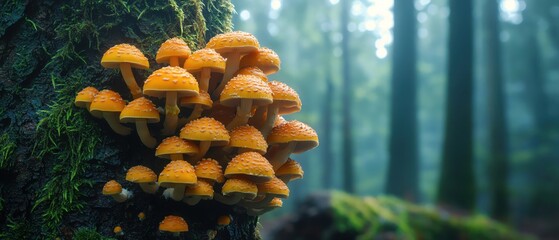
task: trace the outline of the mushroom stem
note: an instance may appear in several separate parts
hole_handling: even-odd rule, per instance
[[[277,104],[272,104],[268,106],[267,111],[266,117],[266,121],[262,127],[261,129],[262,135],[265,137],[263,138],[267,138],[267,137],[274,125],[279,108]]]
[[[179,160],[183,160],[183,154],[170,154],[170,158],[172,161]]]
[[[157,140],[153,137],[151,135],[148,127],[147,126],[147,120],[143,119],[139,119],[137,120],[136,121],[136,130],[139,136],[142,143],[149,148],[154,148],[157,144]]]
[[[196,161],[203,158],[209,149],[211,145],[211,141],[201,141],[199,147],[199,152],[193,159]]]
[[[170,57],[169,61],[169,65],[172,66],[179,66],[179,58],[175,56],[176,57]]]
[[[203,111],[202,105],[196,104],[193,110],[190,115],[186,120],[186,124],[187,123],[200,117]]]
[[[115,200],[116,201],[120,203],[124,202],[129,199],[132,198],[133,194],[132,192],[128,190],[123,188],[121,192],[117,194],[111,195]]]
[[[191,197],[187,197],[183,199],[183,203],[184,202],[191,206],[195,205],[199,203],[201,199],[201,197],[197,196],[193,196]]]
[[[209,68],[202,68],[200,75],[200,78],[199,83],[200,91],[203,91],[208,92],[210,76],[211,76],[211,69]]]
[[[229,196],[225,196],[218,192],[215,192],[214,195],[214,199],[219,202],[228,205],[233,205],[239,202],[242,198],[243,197],[239,194],[233,194]]]
[[[294,151],[296,146],[296,142],[289,142],[285,147],[281,148],[276,152],[273,155],[269,161],[270,163],[273,167],[274,171],[277,171],[287,160],[290,154]]]
[[[143,96],[141,90],[137,84],[132,71],[131,69],[131,65],[128,63],[120,63],[119,67],[124,80],[127,86],[131,92],[134,99],[139,98]]]
[[[153,182],[154,183],[141,183],[139,184],[141,188],[145,193],[153,194],[158,191],[159,185],[157,183]]]
[[[230,53],[224,56],[222,56],[226,58],[226,67],[223,78],[221,82],[214,91],[212,95],[213,98],[215,99],[219,98],[220,95],[228,81],[233,77],[234,73],[238,70],[240,61],[240,52],[236,51],[234,51]]]
[[[253,99],[241,99],[240,102],[240,106],[237,107],[236,115],[234,119],[227,125],[227,130],[231,130],[239,126],[244,125],[246,124],[251,116],[251,111]]]
[[[181,201],[184,195],[186,186],[185,184],[174,184],[173,186],[172,195],[171,193],[171,198],[176,201]]]
[[[257,108],[253,117],[252,122],[254,122],[254,127],[258,128],[262,128],[265,122],[265,117],[267,110],[267,106],[261,106]]]
[[[166,114],[164,124],[164,129],[162,130],[162,134],[167,135],[171,135],[175,132],[177,125],[178,119],[178,115],[180,112],[180,110],[177,105],[177,92],[171,91],[173,92],[167,92],[166,95],[166,101],[165,112]]]
[[[103,118],[104,118],[112,129],[114,131],[118,134],[121,135],[125,136],[130,134],[131,133],[131,129],[127,127],[126,127],[119,122],[119,117],[120,113],[118,112],[102,112]]]

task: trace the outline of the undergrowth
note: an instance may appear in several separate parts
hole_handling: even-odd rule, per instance
[[[74,240],[114,240],[114,238],[112,238],[104,237],[93,228],[91,228],[83,227],[78,229],[74,232],[73,239]]]
[[[15,139],[14,141],[7,132],[4,132],[0,137],[0,169],[10,168],[13,164],[12,157],[12,155],[16,147]]]
[[[23,218],[17,218],[17,219],[12,216],[7,216],[6,225],[1,229],[0,235],[0,239],[7,240],[14,240],[31,239],[31,225]]]

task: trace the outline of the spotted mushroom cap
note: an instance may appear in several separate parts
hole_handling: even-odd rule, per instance
[[[254,152],[246,152],[238,155],[233,158],[229,163],[225,171],[225,177],[229,178],[246,177],[249,181],[260,183],[268,181],[274,177],[274,171],[272,166],[267,159],[258,153]]]
[[[230,138],[227,130],[224,125],[220,122],[212,118],[207,117],[203,117],[192,121],[188,123],[181,129],[180,134],[180,138],[197,141],[211,141],[213,146],[223,146],[228,143]]]
[[[277,198],[274,198],[268,203],[268,207],[278,208],[282,207],[283,203],[281,199],[276,197]]]
[[[181,217],[172,215],[168,215],[170,216],[166,216],[160,223],[159,226],[159,230],[162,231],[174,233],[187,232],[189,229],[187,222]]]
[[[257,77],[261,80],[265,82],[269,81],[268,80],[267,76],[260,68],[256,67],[244,67],[240,69],[239,69],[235,75],[251,75]]]
[[[186,187],[184,196],[188,197],[189,196],[199,196],[203,198],[204,199],[212,199],[214,194],[213,185],[206,180],[200,179],[202,180],[198,180],[196,184],[191,186]]]
[[[191,55],[191,51],[185,41],[177,37],[166,40],[160,47],[156,55],[156,63],[168,63],[171,57],[177,57],[180,59],[187,59]]]
[[[290,180],[289,181],[297,179],[303,178],[304,174],[304,172],[300,164],[294,160],[290,158],[288,158],[287,162],[284,164],[277,170],[276,171],[275,175],[278,177],[286,177]]]
[[[185,69],[192,73],[198,72],[205,68],[209,68],[213,72],[217,72],[222,73],[225,71],[226,61],[222,56],[213,49],[205,48],[206,49],[201,49],[194,52],[186,61],[184,65]]]
[[[257,195],[258,189],[256,184],[246,179],[242,178],[231,178],[233,179],[228,179],[224,184],[222,188],[222,191],[223,195],[240,194],[242,195],[244,199],[250,199],[250,200],[254,199]]]
[[[301,122],[296,120],[292,120],[284,123],[273,128],[268,136],[267,140],[269,145],[287,143],[294,141],[297,142],[294,153],[299,153],[307,151],[318,146],[319,142],[317,134],[314,129],[307,125]]]
[[[125,108],[125,103],[120,94],[114,91],[108,90],[101,90],[95,97],[92,102],[90,106],[90,111],[94,114],[100,114],[100,112],[120,112]]]
[[[273,93],[273,103],[279,105],[278,114],[289,114],[301,111],[302,103],[297,92],[290,87],[286,84],[278,81],[269,81],[268,84]]]
[[[74,103],[77,107],[86,108],[86,104],[90,104],[93,100],[94,98],[99,92],[96,88],[92,87],[86,87],[78,93],[75,99]]]
[[[249,54],[243,57],[240,62],[240,67],[255,66],[259,68],[267,75],[273,74],[279,71],[281,63],[279,56],[272,50],[268,48],[262,47],[256,51]]]
[[[104,186],[102,190],[102,194],[105,195],[113,195],[118,194],[122,192],[122,188],[121,184],[120,184],[114,180],[109,180]]]
[[[126,180],[135,183],[152,183],[157,181],[157,176],[150,168],[143,166],[139,165],[133,167],[128,170],[126,176]]]
[[[154,104],[148,99],[144,97],[139,98],[135,99],[128,104],[124,108],[120,114],[120,121],[124,123],[132,123],[136,120],[141,119],[147,120],[148,123],[156,123],[160,121],[160,117],[159,112]]]
[[[231,79],[225,86],[220,96],[220,103],[229,107],[236,106],[240,106],[240,99],[253,99],[253,106],[258,106],[271,104],[273,101],[272,91],[271,90],[267,83],[262,81],[257,77],[250,75],[238,75]]]
[[[104,53],[101,61],[101,65],[106,68],[119,68],[121,63],[128,63],[134,68],[145,69],[149,69],[149,61],[139,49],[132,45],[128,44],[119,44],[112,47]]]
[[[274,126],[272,127],[275,127],[284,123],[287,122],[284,117],[283,117],[279,115],[278,114],[274,123]]]
[[[252,52],[257,51],[260,45],[257,39],[252,34],[245,32],[235,31],[231,32],[219,34],[210,39],[206,45],[206,48],[210,48],[223,55],[234,51],[238,51],[242,53],[248,53]]]
[[[191,164],[186,161],[182,160],[175,160],[166,165],[162,172],[160,173],[158,181],[162,187],[168,187],[174,184],[183,184],[192,185],[197,183],[197,179],[194,168]]]
[[[205,179],[220,183],[224,181],[224,177],[222,168],[220,164],[215,160],[210,158],[205,158],[201,160],[196,164],[195,169],[196,174],[199,179]]]
[[[188,107],[192,108],[196,105],[201,105],[204,110],[211,109],[213,105],[213,101],[212,101],[210,96],[207,92],[203,91],[200,91],[199,95],[195,96],[184,97],[180,99],[179,104],[182,107]]]
[[[168,66],[162,68],[155,71],[145,80],[143,88],[143,93],[146,95],[160,98],[165,96],[167,92],[178,92],[177,96],[180,97],[193,96],[198,95],[199,90],[198,83],[192,74],[191,74],[184,69],[180,67],[174,67]]]
[[[199,151],[198,145],[194,143],[180,138],[176,136],[171,136],[163,139],[156,149],[155,156],[170,159],[170,154],[185,154],[191,156],[197,154]]]
[[[262,134],[259,130],[252,126],[248,125],[243,125],[245,126],[240,126],[234,129],[230,133],[230,141],[227,147],[242,148],[249,149],[257,152],[261,154],[265,154],[267,150],[268,145]]]
[[[276,197],[285,198],[289,197],[289,189],[285,183],[277,177],[273,177],[271,180],[266,182],[257,184],[258,190],[258,195],[272,195]]]

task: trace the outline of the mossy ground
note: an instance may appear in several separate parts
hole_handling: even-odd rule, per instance
[[[98,232],[105,236],[112,236],[113,225],[126,223],[127,239],[154,238],[161,213],[151,213],[152,218],[140,224],[133,220],[136,212],[165,207],[165,201],[155,196],[144,196],[126,204],[117,204],[99,195],[103,182],[115,178],[129,188],[137,187],[123,182],[126,169],[137,164],[154,164],[153,152],[144,149],[135,137],[123,138],[111,132],[104,122],[93,119],[85,110],[74,107],[72,103],[76,93],[85,86],[92,85],[100,89],[108,88],[119,90],[125,99],[131,99],[118,71],[103,69],[99,63],[104,51],[117,43],[130,43],[141,49],[152,60],[160,44],[167,39],[176,36],[183,38],[193,50],[203,47],[207,39],[218,33],[231,30],[231,15],[234,11],[229,0],[192,1],[164,0],[149,1],[103,0],[70,0],[22,1],[10,0],[2,3],[0,10],[0,129],[8,129],[1,132],[0,165],[0,230],[2,239],[98,239]],[[239,221],[217,235],[232,239],[254,238],[256,219],[239,217]],[[139,71],[134,74],[141,79],[145,78],[151,71]],[[152,69],[161,67],[151,61]],[[9,216],[24,216],[17,219]]]

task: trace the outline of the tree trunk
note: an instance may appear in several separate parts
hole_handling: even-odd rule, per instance
[[[507,137],[507,128],[506,111],[502,70],[500,34],[498,1],[494,0],[485,1],[484,11],[485,39],[485,68],[488,94],[487,98],[489,130],[489,172],[491,199],[491,215],[495,218],[501,220],[505,220],[508,214],[508,162]]]
[[[347,192],[351,193],[355,192],[354,179],[353,138],[352,133],[352,121],[351,110],[352,104],[351,93],[353,89],[352,86],[351,71],[350,66],[349,39],[350,35],[348,29],[350,6],[351,1],[341,1],[341,13],[340,24],[342,36],[341,46],[342,52],[342,72],[343,82],[341,90],[342,94],[342,139],[343,143],[342,150],[343,161],[342,165],[343,169],[343,189]]]
[[[414,4],[414,0],[396,0],[394,4],[394,40],[392,65],[390,130],[389,153],[390,158],[386,183],[386,193],[411,201],[418,201],[418,164],[417,141],[417,114],[416,93],[417,89],[416,78],[416,17]]]
[[[118,71],[105,69],[99,64],[105,50],[118,43],[129,43],[141,49],[150,60],[151,70],[162,68],[153,61],[156,52],[162,42],[171,37],[180,36],[195,50],[205,45],[205,39],[219,32],[231,30],[232,4],[227,0],[193,1],[76,1],[47,0],[43,1],[3,1],[0,13],[0,123],[2,142],[1,153],[0,182],[0,239],[71,239],[75,236],[101,239],[101,235],[114,237],[113,228],[120,225],[124,232],[122,239],[165,239],[170,236],[158,232],[158,223],[168,214],[183,216],[190,225],[190,231],[179,238],[206,239],[216,236],[220,239],[259,239],[256,229],[257,219],[238,212],[233,208],[209,200],[193,207],[163,199],[160,192],[154,195],[142,193],[138,185],[124,180],[127,169],[136,165],[146,165],[159,174],[166,162],[155,157],[153,150],[145,148],[135,134],[125,137],[114,134],[105,122],[92,118],[87,112],[74,106],[73,101],[77,92],[90,84],[100,89],[112,89],[122,93],[123,99],[132,99]],[[117,203],[111,198],[100,194],[104,183],[114,178],[126,188],[133,191],[135,196],[125,203]],[[217,216],[231,214],[234,219],[229,226],[219,229],[216,225]],[[143,82],[150,71],[134,70],[138,82]],[[137,216],[142,211],[146,220],[140,221]]]
[[[450,1],[448,60],[446,121],[445,130],[441,172],[438,189],[438,204],[450,206],[465,210],[472,210],[475,204],[475,182],[473,169],[472,148],[472,96],[473,82],[472,78],[473,62],[472,2],[472,0]]]

